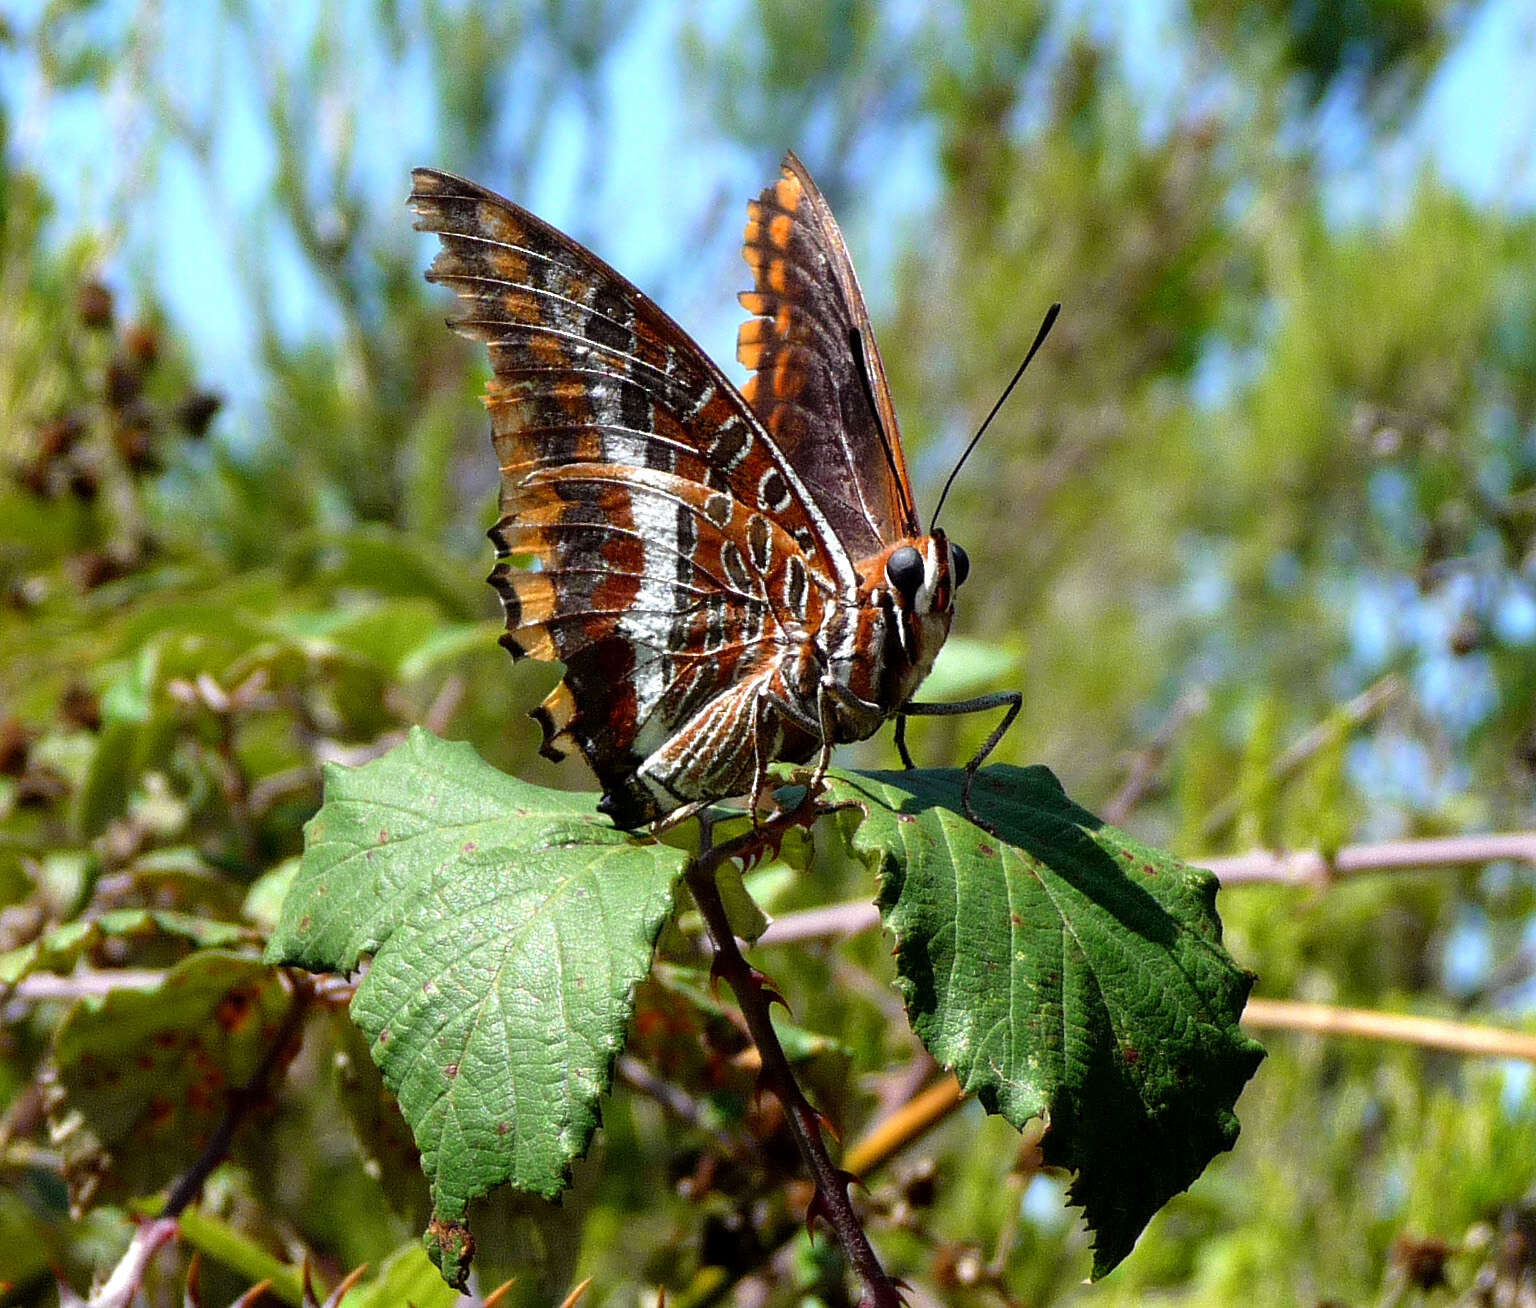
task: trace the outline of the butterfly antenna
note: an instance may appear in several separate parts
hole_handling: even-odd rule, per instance
[[[1007,399],[1049,334],[1061,309],[1060,302],[1050,307],[1034,340],[1023,361],[963,452],[946,481],[930,523],[930,533],[936,529],[938,518],[946,498],[960,470]]]

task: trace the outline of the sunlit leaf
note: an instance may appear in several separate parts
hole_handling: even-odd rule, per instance
[[[594,797],[539,789],[489,768],[467,744],[444,742],[417,728],[405,744],[364,768],[329,768],[325,806],[306,830],[307,850],[269,950],[268,959],[321,970],[350,971],[369,953],[374,959],[352,1002],[352,1013],[416,1137],[435,1206],[428,1246],[449,1280],[462,1281],[470,1248],[464,1218],[469,1201],[504,1183],[545,1196],[558,1194],[596,1126],[596,1106],[623,1040],[634,986],[645,974],[685,856],[675,849],[639,841],[596,816]]]

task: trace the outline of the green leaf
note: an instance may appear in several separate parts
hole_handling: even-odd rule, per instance
[[[105,939],[142,940],[158,937],[180,938],[200,947],[229,947],[254,940],[252,931],[238,924],[214,921],[174,911],[135,908],[109,911],[93,919],[65,924],[14,950],[0,954],[0,987],[14,986],[27,975],[37,971],[67,972],[87,953],[97,948]]]
[[[313,1295],[306,1301],[301,1271],[269,1251],[259,1234],[242,1229],[231,1222],[216,1216],[205,1205],[192,1205],[182,1211],[178,1219],[179,1238],[185,1245],[216,1261],[251,1285],[263,1280],[271,1282],[268,1293],[271,1298],[298,1308],[307,1303],[314,1304]],[[158,1215],[161,1205],[147,1207],[144,1215]]]
[[[370,1039],[372,1055],[413,1131],[434,1196],[428,1248],[447,1278],[463,1277],[469,1235],[462,1221],[468,1202],[505,1183],[551,1198],[565,1186],[570,1163],[586,1149],[629,1020],[633,988],[649,969],[654,941],[672,906],[672,888],[687,855],[616,830],[596,812],[594,796],[544,790],[509,777],[484,763],[468,744],[444,742],[418,727],[403,745],[363,768],[328,768],[325,804],[306,830],[306,851],[267,958],[316,970],[349,971],[368,953],[374,959],[353,1000],[352,1016]]]
[[[505,629],[504,622],[485,621],[435,625],[400,661],[397,673],[402,680],[410,681],[426,675],[471,653],[480,653],[497,648],[497,640]]]
[[[830,798],[861,801],[868,817],[849,811],[842,820],[852,845],[878,871],[882,918],[897,940],[898,979],[915,1030],[936,1058],[954,1069],[964,1089],[1017,1127],[1036,1115],[1046,1119],[1045,1160],[1077,1172],[1071,1193],[1095,1234],[1094,1276],[1103,1276],[1124,1258],[1149,1220],[1171,1196],[1189,1187],[1216,1153],[1231,1147],[1239,1131],[1233,1105],[1264,1053],[1237,1025],[1253,979],[1222,949],[1214,876],[1140,845],[1071,802],[1048,769],[997,766],[977,776],[975,806],[1003,833],[1001,840],[961,817],[959,770],[837,775]]]
[[[269,936],[274,929],[281,916],[281,907],[298,872],[299,859],[295,857],[283,861],[259,877],[251,885],[242,904],[241,914]]]
[[[717,870],[716,881],[731,929],[741,939],[754,943],[767,929],[771,921],[746,887],[740,865],[728,859]]]
[[[995,688],[1001,684],[1015,684],[1022,673],[1024,658],[1022,651],[1005,644],[952,635],[945,642],[933,669],[923,683],[921,698],[928,702],[963,698]]]
[[[200,1154],[225,1111],[230,1090],[248,1083],[267,1052],[292,1000],[277,974],[258,961],[204,949],[179,963],[154,990],[119,990],[78,1001],[55,1033],[49,1112],[52,1134],[63,1156],[73,1204],[81,1206],[150,1193],[186,1169]]]
[[[350,1291],[342,1301],[342,1308],[397,1308],[401,1305],[410,1305],[414,1308],[453,1308],[459,1301],[458,1293],[446,1285],[418,1243],[400,1247],[385,1260],[376,1278],[369,1280]]]

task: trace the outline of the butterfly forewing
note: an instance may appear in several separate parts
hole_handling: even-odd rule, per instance
[[[754,286],[738,298],[753,317],[740,328],[737,358],[753,374],[743,391],[778,446],[801,472],[839,538],[855,558],[871,556],[893,542],[920,532],[885,374],[850,257],[828,204],[799,160],[788,154],[779,180],[750,205],[742,253],[753,272]]]
[[[565,677],[540,710],[545,752],[557,757],[565,740],[577,744],[604,786],[607,808],[622,825],[636,825],[700,795],[715,797],[747,789],[758,752],[804,754],[816,728],[789,710],[814,695],[814,676],[785,631],[819,627],[828,598],[857,586],[852,558],[785,453],[777,449],[744,399],[677,325],[629,282],[573,240],[494,192],[436,170],[417,169],[411,201],[421,229],[437,233],[443,245],[427,276],[454,289],[466,305],[455,329],[488,344],[494,374],[485,397],[502,472],[501,519],[491,534],[500,554],[530,554],[539,566],[532,572],[499,564],[493,577],[507,609],[507,645],[515,655],[561,660]],[[772,741],[758,738],[765,694],[790,708],[772,717]]]

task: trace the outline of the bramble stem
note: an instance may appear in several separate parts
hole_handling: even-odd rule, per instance
[[[761,1081],[782,1103],[791,1132],[815,1186],[816,1196],[808,1217],[823,1216],[831,1226],[847,1260],[865,1284],[867,1308],[900,1308],[902,1298],[869,1242],[848,1195],[848,1176],[831,1161],[821,1131],[822,1119],[801,1090],[771,1022],[770,1007],[776,996],[760,973],[742,956],[715,879],[717,870],[728,858],[753,856],[767,848],[791,818],[787,816],[717,847],[713,845],[710,822],[701,818],[702,844],[700,855],[686,872],[687,884],[703,918],[715,950],[714,971],[731,987],[762,1060]]]

